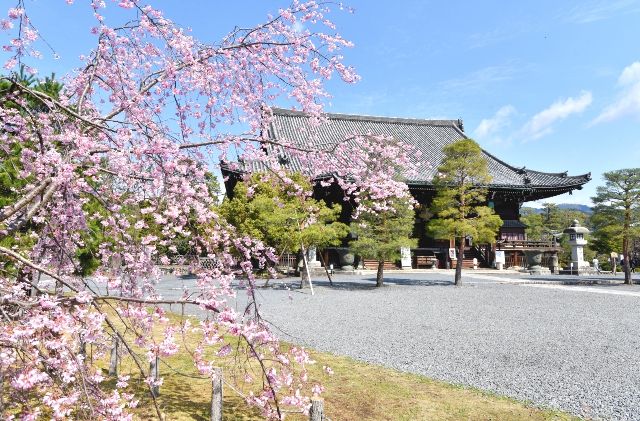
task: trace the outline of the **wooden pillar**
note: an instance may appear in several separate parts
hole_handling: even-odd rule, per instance
[[[223,376],[222,369],[214,366],[212,376],[212,391],[211,408],[211,412],[210,421],[222,421],[223,403]]]
[[[3,392],[4,388],[4,375],[2,371],[0,371],[0,414],[4,414],[4,396]]]
[[[151,390],[152,396],[157,398],[159,395],[159,385],[155,384],[159,377],[159,370],[158,366],[159,360],[158,356],[156,355],[154,359],[150,362],[150,376],[154,383],[151,387]]]
[[[309,414],[309,421],[322,421],[325,419],[324,415],[323,400],[319,398],[311,398],[311,408]]]
[[[113,340],[113,343],[110,354],[110,364],[108,374],[110,375],[117,376],[118,374],[117,370],[118,362],[118,354],[119,340],[117,336],[115,336]]]

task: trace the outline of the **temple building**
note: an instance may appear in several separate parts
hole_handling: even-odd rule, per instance
[[[421,152],[415,173],[405,175],[406,182],[412,195],[422,206],[416,215],[414,237],[419,239],[418,248],[411,251],[413,266],[419,265],[421,256],[434,256],[438,258],[438,265],[443,268],[450,264],[450,249],[454,247],[451,240],[436,240],[427,236],[425,225],[429,217],[428,208],[435,194],[432,180],[443,158],[443,147],[466,136],[461,120],[436,120],[378,117],[342,114],[327,114],[327,121],[317,127],[312,127],[306,115],[300,112],[274,108],[273,120],[268,131],[268,137],[274,141],[284,140],[295,147],[309,147],[311,143],[327,148],[352,136],[372,134],[392,137],[408,144]],[[467,266],[475,257],[481,266],[490,266],[494,263],[496,249],[505,251],[507,267],[522,265],[522,251],[528,247],[524,224],[520,220],[520,208],[525,202],[548,198],[579,189],[592,178],[589,174],[570,176],[565,172],[548,173],[510,165],[488,152],[483,150],[492,180],[488,187],[487,204],[504,220],[494,245],[479,245],[467,238],[468,250],[463,258]],[[341,220],[346,223],[350,222],[353,204],[343,201],[343,194],[337,185],[321,188],[318,184],[314,189],[314,196],[329,203],[339,203],[343,206]],[[263,146],[268,154],[276,154],[284,167],[293,172],[310,173],[297,159],[287,156],[287,151],[281,147],[270,143]],[[222,169],[227,195],[232,195],[234,186],[242,176],[242,171],[223,164]],[[326,250],[325,260],[339,266],[338,253],[332,250]],[[556,246],[551,244],[547,246],[552,250]]]

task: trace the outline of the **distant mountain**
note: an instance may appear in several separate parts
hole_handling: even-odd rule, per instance
[[[593,212],[591,207],[587,205],[582,204],[578,204],[562,203],[563,204],[558,204],[559,209],[576,210],[587,214],[591,214]]]
[[[582,204],[562,203],[557,205],[559,209],[570,210],[576,210],[590,215],[593,212],[590,206]],[[536,213],[543,213],[543,208],[523,207],[522,210],[526,209],[530,209]]]

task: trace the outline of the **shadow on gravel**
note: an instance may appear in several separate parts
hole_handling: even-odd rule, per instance
[[[313,285],[316,285],[338,290],[376,290],[375,281],[368,283],[360,282],[338,281],[333,281],[333,285],[330,285],[328,281],[322,282],[317,282]]]
[[[330,285],[327,280],[314,282],[314,286],[318,286],[327,287],[332,289],[345,290],[372,290],[378,288],[375,286],[376,278],[363,278],[357,281],[346,281],[342,280],[338,281],[333,281],[333,285]],[[417,286],[449,286],[454,284],[450,281],[424,280],[414,279],[392,278],[384,279],[384,285]]]
[[[391,284],[413,286],[445,286],[454,285],[454,281],[444,280],[425,280],[417,279],[395,278],[389,278],[384,280],[384,284]],[[370,280],[375,283],[375,278],[371,278]]]
[[[625,286],[623,279],[584,278],[566,279],[557,279],[543,278],[531,277],[530,280],[542,283],[546,282],[558,284],[572,286],[570,285],[579,286],[588,286],[592,285],[602,287],[620,287]],[[634,279],[633,282],[634,285],[640,284],[640,281]]]

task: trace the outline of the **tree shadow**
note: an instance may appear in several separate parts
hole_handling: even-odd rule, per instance
[[[595,286],[599,288],[614,288],[629,287],[640,284],[640,280],[632,280],[632,284],[625,284],[623,280],[614,283],[600,280],[586,280],[582,282],[574,282],[568,281],[562,282],[562,285],[567,286]]]
[[[168,375],[164,377],[166,384],[160,387],[160,395],[157,401],[162,412],[169,414],[176,419],[185,419],[201,421],[210,421],[210,393],[203,393],[202,389],[210,388],[210,384],[201,380],[192,380],[188,378]],[[248,408],[246,403],[238,396],[227,388],[224,388],[223,407],[223,419],[237,421],[259,420],[261,418],[258,409]],[[153,405],[150,396],[143,391],[140,406],[145,406],[150,409]],[[142,413],[142,418],[146,418]]]
[[[591,276],[581,277],[575,276],[575,278],[551,279],[548,277],[531,277],[530,280],[542,283],[546,282],[569,286],[587,286],[591,285],[605,287],[618,287],[626,285],[623,278],[617,278],[589,277]],[[640,284],[640,279],[632,279],[633,284]]]
[[[352,280],[335,280],[331,283],[327,280],[315,280],[313,284],[315,286],[338,290],[374,290],[381,289],[380,287],[376,287],[376,280],[375,276],[370,278],[360,278]],[[389,277],[384,279],[383,287],[392,285],[403,286],[448,286],[453,285],[453,282],[448,280],[431,280]]]
[[[385,284],[390,284],[406,286],[447,286],[454,285],[453,280],[432,280],[422,279],[400,278],[385,278],[384,281]],[[370,278],[371,281],[375,282],[375,278]]]

